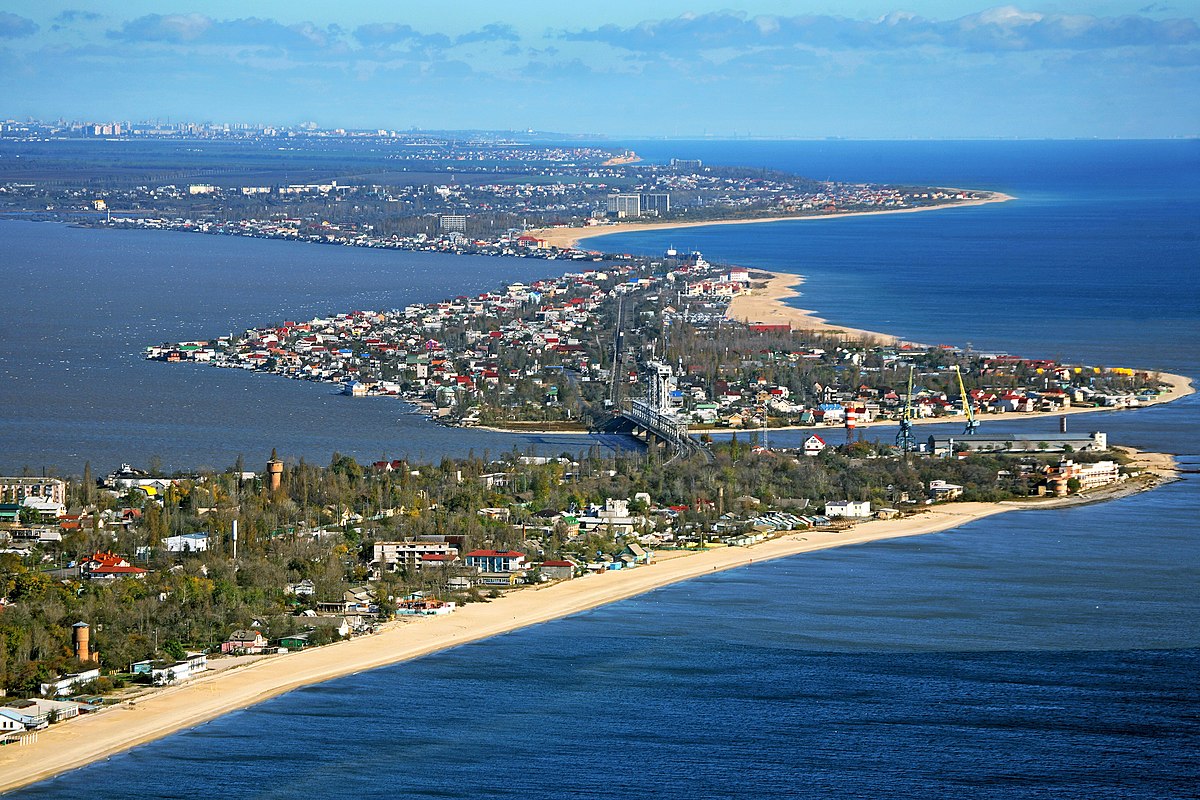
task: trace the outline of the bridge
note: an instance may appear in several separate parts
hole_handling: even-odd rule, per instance
[[[670,367],[656,362],[647,364],[649,375],[649,385],[646,399],[631,399],[618,414],[618,418],[632,425],[634,434],[642,433],[648,442],[658,441],[673,453],[672,459],[697,455],[703,457],[707,463],[713,463],[714,459],[710,449],[689,436],[687,423],[678,419],[668,410],[668,397],[673,379]]]

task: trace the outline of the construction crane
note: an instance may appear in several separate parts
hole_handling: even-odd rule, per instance
[[[974,416],[970,399],[965,389],[959,366],[956,364],[954,368],[955,370],[960,391],[961,402],[965,413],[967,417],[966,427],[964,433],[969,435],[977,432],[980,423]]]
[[[912,421],[913,414],[912,403],[913,367],[910,366],[905,403],[899,425],[899,429],[896,439],[896,446],[904,453],[916,450],[916,444]]]

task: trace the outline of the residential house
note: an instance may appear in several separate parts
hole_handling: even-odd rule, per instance
[[[827,446],[826,442],[820,437],[816,435],[810,435],[803,443],[803,451],[805,456],[814,457],[820,454]]]
[[[221,653],[226,654],[260,654],[267,648],[268,642],[261,632],[256,630],[236,630],[221,646]]]
[[[962,496],[964,487],[960,485],[950,483],[941,479],[930,480],[929,488],[930,496],[934,501],[947,501],[956,499]]]
[[[831,518],[862,519],[870,518],[872,514],[870,501],[861,501],[841,500],[826,502],[825,507],[825,516]]]
[[[552,560],[542,562],[539,568],[542,576],[548,580],[568,580],[574,578],[576,567],[574,563],[568,560]]]

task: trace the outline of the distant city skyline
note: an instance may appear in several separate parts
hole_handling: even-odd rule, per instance
[[[535,0],[514,11],[481,2],[459,2],[421,9],[358,2],[346,10],[312,2],[236,4],[222,0],[191,6],[134,0],[121,5],[15,0],[0,15],[0,117],[106,121],[166,118],[286,126],[312,121],[324,128],[537,130],[626,136],[712,136],[895,138],[1050,137],[1172,137],[1200,135],[1200,7],[1195,3],[1039,1],[1007,6],[926,0],[911,3],[741,2],[731,10],[726,2],[667,0],[648,7],[624,0],[584,8]]]

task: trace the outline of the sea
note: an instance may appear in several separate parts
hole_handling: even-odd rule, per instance
[[[1105,430],[1113,442],[1174,453],[1184,469],[1181,481],[1101,505],[1000,514],[945,532],[753,564],[419,659],[301,689],[14,793],[19,798],[305,797],[316,791],[329,798],[1196,798],[1200,765],[1200,402],[1194,395],[1167,406],[1070,418],[1072,429]],[[814,177],[997,190],[1018,198],[1008,203],[914,214],[639,233],[598,240],[606,250],[654,254],[670,247],[700,250],[706,258],[806,275],[797,304],[839,324],[889,332],[918,341],[1200,375],[1200,143],[1193,141],[772,142],[768,141],[630,141],[642,157],[786,169]],[[152,457],[179,468],[261,458],[267,450],[321,460],[337,450],[368,458],[536,449],[567,452],[591,446],[589,437],[544,439],[438,428],[387,401],[332,396],[327,387],[231,371],[143,362],[139,350],[158,341],[201,338],[262,323],[358,308],[396,307],[555,273],[555,262],[427,256],[170,233],[92,231],[40,223],[0,222],[7,304],[0,318],[0,466],[95,470]],[[988,431],[1039,430],[1054,423],[985,420]],[[796,444],[804,432],[777,432],[771,445]],[[889,439],[895,429],[877,428],[864,434]]]

